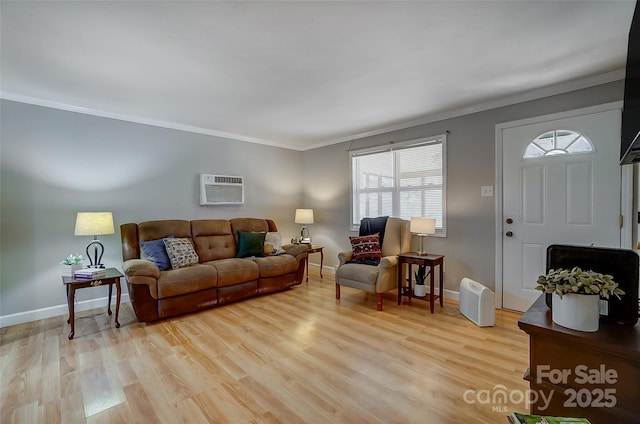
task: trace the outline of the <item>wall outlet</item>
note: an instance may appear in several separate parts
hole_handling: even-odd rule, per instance
[[[481,189],[481,196],[484,197],[492,197],[494,194],[494,187],[492,186],[482,186]]]

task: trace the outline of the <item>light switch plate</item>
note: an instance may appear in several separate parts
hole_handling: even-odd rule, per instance
[[[492,197],[494,194],[494,187],[492,186],[482,186],[481,189],[481,196],[484,197]]]

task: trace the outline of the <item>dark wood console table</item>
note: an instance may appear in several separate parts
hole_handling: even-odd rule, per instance
[[[529,381],[531,390],[552,397],[547,406],[539,395],[531,404],[531,413],[543,415],[585,417],[594,424],[607,423],[640,423],[640,325],[630,326],[600,323],[600,329],[596,332],[583,332],[571,330],[553,323],[551,311],[546,305],[543,294],[520,319],[517,325],[530,336],[530,367],[523,377]]]

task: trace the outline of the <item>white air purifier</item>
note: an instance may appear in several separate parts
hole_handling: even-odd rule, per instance
[[[491,326],[495,325],[495,316],[494,293],[485,286],[468,278],[463,278],[460,284],[459,297],[460,312],[466,317],[480,327]]]

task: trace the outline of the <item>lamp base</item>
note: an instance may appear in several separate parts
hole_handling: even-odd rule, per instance
[[[417,253],[418,256],[427,256],[428,254],[424,249],[424,239],[425,239],[427,235],[425,234],[418,234],[418,235],[420,239],[420,245],[418,250]]]
[[[89,259],[90,263],[86,268],[95,268],[100,269],[105,268],[104,264],[100,263],[104,252],[104,247],[99,240],[94,240],[90,243],[89,243],[86,249],[87,256]],[[90,246],[94,246],[94,257],[92,258],[89,252]]]
[[[299,239],[299,243],[306,244],[310,244],[311,242],[311,240],[309,230],[306,226],[303,226],[301,230],[301,236]]]

